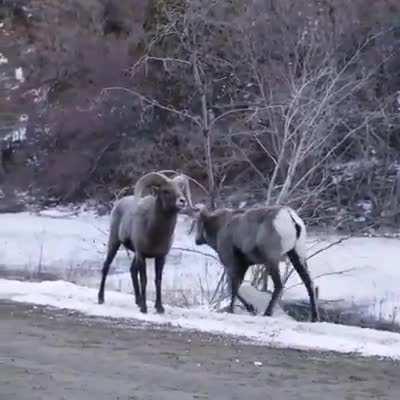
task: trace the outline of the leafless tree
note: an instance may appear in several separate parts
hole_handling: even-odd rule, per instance
[[[234,89],[228,79],[236,77],[233,71],[237,64],[224,53],[223,48],[219,49],[220,41],[225,39],[234,28],[233,19],[229,22],[220,19],[221,7],[214,1],[205,1],[196,0],[186,3],[183,8],[179,3],[166,5],[160,11],[163,18],[163,24],[155,31],[144,54],[132,67],[131,72],[134,88],[111,87],[105,88],[103,94],[115,90],[123,90],[139,98],[145,107],[155,107],[173,114],[183,120],[189,121],[191,125],[202,137],[204,158],[207,175],[210,206],[215,208],[218,189],[218,185],[216,181],[215,162],[213,155],[213,147],[216,141],[215,137],[223,122],[234,116],[256,111],[249,103],[236,104],[233,97]],[[160,97],[155,97],[136,87],[145,76],[150,77],[154,71],[161,72],[163,77],[179,86],[184,79],[188,89],[186,96],[177,104],[170,98],[163,101]],[[219,176],[219,182],[223,181],[223,176]],[[165,44],[167,37],[169,44]],[[229,77],[224,77],[224,72]]]

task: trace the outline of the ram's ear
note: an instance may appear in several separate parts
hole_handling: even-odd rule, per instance
[[[209,215],[209,213],[206,206],[202,204],[201,203],[198,207],[200,216],[203,217],[208,217]]]
[[[207,212],[208,211],[204,210],[205,206],[202,204],[197,204],[191,207],[190,208],[189,215],[190,215],[195,218],[205,216]]]

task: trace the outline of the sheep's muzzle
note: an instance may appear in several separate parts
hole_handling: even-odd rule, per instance
[[[187,202],[185,198],[183,197],[178,197],[176,201],[176,206],[178,210],[181,210],[185,208],[187,204]]]

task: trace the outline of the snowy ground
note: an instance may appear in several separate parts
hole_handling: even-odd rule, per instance
[[[204,307],[184,308],[170,306],[166,307],[166,313],[161,316],[151,312],[145,315],[140,313],[134,304],[132,295],[110,291],[107,294],[106,304],[100,306],[96,302],[96,290],[62,281],[36,283],[7,280],[0,280],[0,298],[20,302],[24,302],[76,310],[89,315],[118,318],[132,318],[158,324],[167,324],[171,326],[242,337],[257,343],[277,347],[284,347],[332,351],[347,353],[356,353],[366,356],[379,356],[400,359],[400,335],[392,333],[325,323],[299,323],[283,317],[266,318],[261,316],[231,315],[224,313],[211,312]]]
[[[74,286],[66,282],[34,284],[0,281],[0,297],[72,308],[97,315],[122,316],[151,319],[191,328],[207,329],[240,335],[266,343],[299,347],[308,347],[311,342],[315,348],[343,351],[360,351],[366,354],[395,355],[400,353],[399,341],[400,336],[326,324],[313,325],[296,323],[288,318],[265,319],[244,315],[232,316],[210,313],[206,306],[220,276],[221,268],[212,250],[205,246],[199,247],[194,245],[193,237],[188,235],[189,221],[180,217],[173,249],[168,258],[163,281],[165,303],[176,306],[191,306],[190,310],[170,307],[165,317],[137,314],[131,295],[125,295],[132,292],[129,274],[129,255],[122,249],[114,262],[107,286],[106,299],[107,307],[102,308],[94,304],[96,298],[94,288],[98,287],[101,264],[104,258],[107,237],[109,216],[99,217],[89,212],[82,212],[78,215],[62,209],[43,211],[39,214],[22,213],[18,214],[1,214],[0,219],[0,270],[23,271],[27,274],[41,272],[51,273],[59,278],[82,286]],[[400,269],[399,262],[400,248],[398,240],[379,238],[352,238],[309,259],[309,267],[319,290],[320,300],[330,300],[353,305],[365,313],[386,321],[400,323],[397,308],[400,301]],[[288,281],[284,299],[307,299],[306,292],[295,274]],[[337,238],[331,237],[319,238],[311,237],[309,243],[309,254]],[[154,289],[152,280],[153,268],[148,267],[150,300]],[[249,296],[258,296],[245,285],[242,290]],[[261,308],[260,301],[266,303],[266,298],[254,301]],[[122,292],[111,294],[111,290]]]
[[[108,231],[109,217],[98,217],[89,212],[75,216],[70,211],[50,210],[37,215],[27,213],[11,214],[1,214],[0,219],[0,268],[18,271],[50,273],[67,280],[94,287],[98,286],[102,262],[104,261]],[[188,228],[186,219],[181,218],[177,231],[174,247],[168,258],[163,280],[163,287],[170,302],[185,304],[204,304],[215,287],[221,272],[221,268],[211,250],[205,247],[201,248],[195,246],[193,238],[187,235]],[[114,260],[107,283],[107,287],[126,292],[131,292],[132,288],[129,272],[130,257],[125,250],[121,249]],[[154,274],[153,261],[148,261],[149,291],[155,291],[152,283]]]
[[[36,214],[23,213],[15,214],[1,214],[0,219],[0,268],[32,272],[48,272],[67,280],[97,288],[99,281],[99,273],[105,254],[109,217],[98,217],[89,212],[74,215],[68,210],[49,210]],[[400,240],[386,238],[352,238],[317,255],[309,260],[310,270],[319,289],[320,300],[342,301],[364,307],[365,311],[390,321],[400,321],[397,315],[397,306],[400,302],[400,288],[398,284],[400,280]],[[163,281],[168,301],[175,304],[190,305],[206,304],[215,287],[221,272],[221,268],[212,250],[206,246],[195,246],[193,236],[188,235],[188,220],[182,217],[178,224],[173,248],[168,258]],[[131,284],[128,271],[130,262],[127,253],[121,249],[113,264],[107,288],[131,293]],[[299,283],[298,276],[294,273],[287,284],[284,299],[307,299],[306,290]],[[309,241],[309,254],[337,239],[333,237],[318,238],[312,237]],[[153,269],[150,260],[149,276],[149,290],[153,291],[152,277]]]

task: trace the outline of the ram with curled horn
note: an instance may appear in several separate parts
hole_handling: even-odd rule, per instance
[[[116,202],[111,213],[111,220],[107,254],[106,259],[103,265],[101,282],[98,294],[98,300],[100,304],[104,303],[104,293],[106,278],[111,264],[117,252],[121,245],[135,253],[130,269],[136,302],[142,312],[147,313],[146,296],[147,275],[146,268],[146,258],[155,258],[155,275],[156,297],[155,307],[158,313],[164,313],[161,293],[163,268],[172,244],[178,213],[187,207],[193,208],[188,177],[177,173],[171,178],[160,172],[150,172],[139,179],[136,183],[133,196],[125,196]]]

